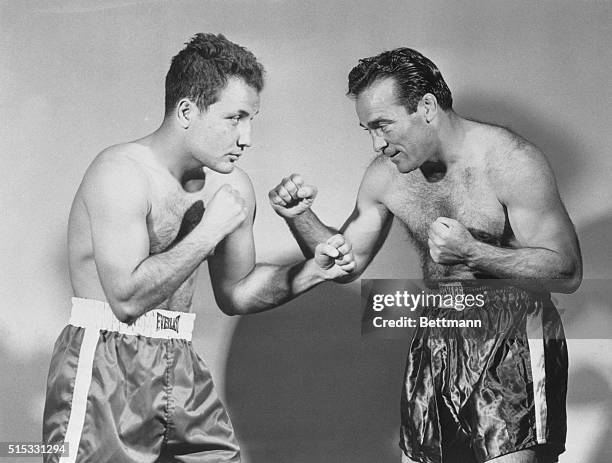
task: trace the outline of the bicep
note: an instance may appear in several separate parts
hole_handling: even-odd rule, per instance
[[[507,209],[509,222],[515,236],[522,247],[540,247],[563,253],[576,253],[577,241],[574,228],[559,195],[552,170],[541,154],[536,158],[528,158],[515,173],[514,179],[508,179],[503,183],[510,186],[505,188],[502,201]]]
[[[209,256],[208,261],[209,271],[214,290],[222,289],[226,290],[248,275],[255,265],[255,249],[253,233],[252,215],[243,222],[244,223],[218,244],[213,255]]]
[[[249,274],[255,265],[255,247],[253,233],[253,226],[255,211],[255,194],[250,180],[246,174],[238,169],[228,177],[222,179],[240,192],[248,211],[246,219],[241,225],[218,244],[213,255],[209,256],[208,261],[209,271],[214,290],[230,291],[234,285]]]
[[[559,250],[575,236],[575,232],[567,214],[562,204],[552,198],[544,203],[544,198],[540,197],[528,204],[521,201],[511,201],[506,204],[510,225],[518,242],[524,247],[540,247]]]
[[[148,206],[145,186],[132,176],[126,175],[122,172],[117,173],[97,174],[86,188],[85,201],[90,223],[94,258],[103,289],[109,299],[121,298],[124,290],[129,291],[130,278],[140,263],[149,256],[149,239],[146,221]]]
[[[382,245],[388,234],[392,223],[393,216],[384,204],[380,203],[367,192],[360,190],[354,210],[342,227],[340,231],[352,245],[352,249],[358,265],[361,269],[370,262]]]

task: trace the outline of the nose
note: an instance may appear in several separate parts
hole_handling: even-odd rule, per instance
[[[388,145],[388,144],[383,138],[379,136],[372,132],[372,136],[373,146],[374,151],[378,153],[383,151]]]
[[[237,145],[242,149],[246,148],[251,146],[251,125],[250,121],[243,125],[243,127],[239,134],[239,137],[237,141]]]

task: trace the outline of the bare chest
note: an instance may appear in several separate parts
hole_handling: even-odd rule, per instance
[[[201,221],[204,211],[205,198],[202,193],[188,193],[178,184],[153,177],[150,201],[150,211],[147,217],[147,227],[150,244],[150,255],[158,254],[170,250],[189,234]],[[183,283],[168,299],[160,304],[157,308],[182,311],[189,310],[193,297],[196,271],[183,282]]]
[[[147,226],[150,243],[150,254],[156,254],[168,250],[179,242],[193,230],[199,223],[204,212],[204,200],[203,195],[188,193],[178,186],[174,188],[158,188],[151,198],[151,208],[147,220]]]
[[[476,239],[498,246],[506,245],[512,238],[512,234],[504,207],[498,201],[492,186],[488,183],[484,174],[471,168],[465,168],[436,182],[428,182],[419,170],[409,174],[399,175],[394,178],[384,200],[387,207],[405,226],[422,256],[422,266],[426,277],[471,277],[465,266],[440,266],[434,263],[429,255],[427,243],[429,228],[438,217],[448,217],[456,220],[465,226]]]

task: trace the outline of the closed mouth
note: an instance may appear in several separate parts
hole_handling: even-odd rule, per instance
[[[400,150],[396,148],[390,146],[386,146],[385,149],[382,150],[382,154],[383,154],[389,158],[392,158],[399,154]]]
[[[227,155],[229,158],[229,162],[233,163],[237,162],[240,157],[242,153],[228,153]]]

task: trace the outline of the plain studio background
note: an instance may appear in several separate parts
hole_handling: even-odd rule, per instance
[[[104,147],[141,137],[158,127],[163,115],[163,82],[171,57],[198,31],[221,32],[254,52],[267,68],[267,85],[262,95],[262,111],[254,126],[254,146],[239,163],[251,176],[259,200],[255,231],[259,259],[269,261],[288,260],[300,255],[286,227],[267,205],[267,191],[290,172],[299,172],[320,189],[315,209],[325,221],[338,226],[351,210],[361,176],[373,155],[370,138],[359,128],[352,102],[345,97],[347,75],[357,59],[400,46],[414,47],[437,63],[453,92],[456,111],[465,116],[506,125],[538,145],[550,158],[563,198],[580,236],[587,279],[610,279],[612,258],[608,235],[612,224],[610,93],[612,3],[608,1],[350,1],[88,1],[55,0],[43,2],[3,1],[0,5],[1,204],[0,355],[0,440],[39,441],[46,376],[53,343],[68,319],[70,290],[66,264],[65,226],[72,199],[89,161]],[[227,405],[242,444],[245,462],[398,462],[399,396],[408,340],[382,340],[360,335],[359,283],[343,286],[325,285],[277,311],[244,318],[226,317],[215,307],[204,268],[197,299],[196,349],[211,367],[218,388]],[[612,461],[611,340],[571,339],[568,448],[560,462],[602,463]],[[589,280],[576,295],[558,298],[570,337],[610,337],[610,308],[605,291],[589,292]],[[416,278],[420,271],[404,231],[398,225],[365,277]]]

